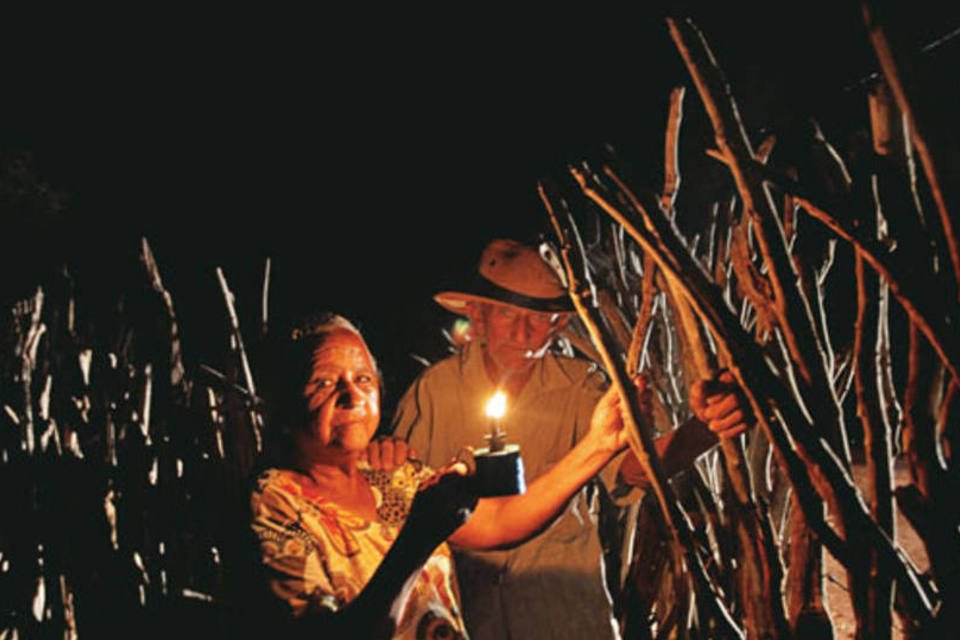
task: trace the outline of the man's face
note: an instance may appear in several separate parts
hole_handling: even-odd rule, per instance
[[[311,377],[303,389],[309,412],[308,434],[314,446],[356,453],[365,450],[379,423],[379,378],[372,358],[362,340],[351,331],[336,331],[325,338],[314,352]]]
[[[525,370],[538,358],[543,356],[552,339],[565,323],[565,319],[558,314],[531,311],[503,304],[487,303],[479,304],[473,316],[474,321],[478,326],[480,335],[485,338],[486,352],[496,366],[505,373],[515,373]]]

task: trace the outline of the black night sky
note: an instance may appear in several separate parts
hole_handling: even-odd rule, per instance
[[[536,196],[536,179],[559,174],[565,162],[594,155],[609,142],[650,187],[659,184],[666,102],[672,85],[687,84],[684,187],[710,193],[715,169],[701,151],[711,144],[702,108],[659,12],[584,10],[526,19],[477,7],[459,14],[369,7],[321,15],[113,16],[94,32],[63,19],[54,30],[31,22],[25,31],[10,22],[0,104],[0,149],[8,158],[28,152],[34,177],[65,197],[62,208],[50,211],[44,198],[5,194],[2,302],[5,308],[66,262],[91,301],[108,299],[128,272],[139,278],[135,261],[141,235],[148,236],[180,315],[187,358],[203,359],[205,340],[226,338],[214,267],[223,266],[244,314],[255,317],[264,258],[273,258],[273,309],[278,315],[316,307],[338,310],[360,322],[386,372],[389,405],[419,367],[407,354],[443,355],[441,328],[450,318],[430,301],[431,293],[457,282],[472,267],[484,242],[495,236],[533,239],[549,225]],[[811,115],[841,137],[867,122],[861,80],[876,70],[856,4],[714,3],[723,7],[691,8],[733,86],[753,138]],[[919,2],[912,31],[919,47],[955,30],[960,23],[936,3]],[[947,69],[944,99],[956,106],[958,37],[925,55],[932,69]]]

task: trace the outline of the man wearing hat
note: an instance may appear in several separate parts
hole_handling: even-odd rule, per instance
[[[475,282],[465,291],[445,291],[434,297],[440,305],[471,320],[472,338],[458,353],[426,369],[401,399],[394,418],[394,435],[405,438],[423,461],[432,466],[445,465],[464,446],[482,447],[491,425],[484,413],[485,402],[499,389],[507,395],[507,411],[501,422],[508,442],[519,444],[527,482],[539,476],[567,452],[588,429],[591,413],[607,383],[601,371],[592,363],[555,354],[549,350],[552,340],[564,327],[573,308],[559,278],[533,247],[503,239],[493,241],[483,250]],[[603,575],[602,552],[596,524],[597,504],[595,492],[585,489],[578,493],[544,532],[516,548],[489,552],[454,552],[467,626],[473,640],[512,638],[587,638],[594,640],[619,637]],[[710,428],[725,437],[744,431],[748,420],[735,394],[729,391],[709,397],[711,413],[704,416],[708,399],[696,400],[703,387],[698,387],[690,402]],[[612,498],[622,503],[640,494],[633,490],[645,480],[632,453],[613,460],[599,476]],[[717,440],[702,424],[690,432],[680,454],[663,461],[667,470],[685,466]],[[667,439],[661,439],[657,448],[666,452]]]

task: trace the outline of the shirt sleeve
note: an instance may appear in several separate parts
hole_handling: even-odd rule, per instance
[[[295,506],[286,495],[269,486],[260,485],[251,495],[251,527],[258,539],[262,563],[264,567],[270,591],[287,605],[291,614],[296,617],[312,612],[323,611],[336,612],[343,603],[337,598],[334,587],[323,569],[324,550],[320,546],[320,542],[308,535],[299,525],[300,519]]]

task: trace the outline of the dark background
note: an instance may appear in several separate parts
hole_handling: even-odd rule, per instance
[[[535,193],[538,178],[561,175],[564,162],[593,157],[608,143],[631,165],[634,181],[656,187],[661,182],[662,137],[669,90],[676,84],[689,85],[682,142],[683,193],[696,193],[701,202],[727,187],[724,171],[702,153],[712,143],[698,98],[665,27],[662,6],[629,11],[552,9],[525,19],[513,11],[471,7],[462,11],[362,8],[299,16],[291,13],[109,15],[5,20],[0,123],[3,308],[68,264],[78,283],[81,303],[93,317],[142,273],[136,262],[140,235],[149,239],[177,308],[188,366],[207,359],[227,341],[226,325],[214,268],[221,265],[237,295],[245,331],[255,331],[264,259],[273,258],[271,312],[275,319],[313,308],[334,309],[358,321],[385,371],[388,409],[419,368],[409,353],[436,359],[446,352],[440,329],[452,320],[429,297],[466,277],[487,240],[501,235],[533,240],[549,226]],[[807,116],[815,116],[838,147],[867,121],[863,80],[876,70],[856,3],[731,3],[680,7],[697,18],[732,84],[756,144],[764,132],[784,130]],[[917,2],[906,30],[919,48],[955,30],[960,22],[937,2]],[[924,55],[930,69],[943,73],[945,104],[957,105],[957,37]],[[704,209],[686,195],[681,222],[693,226]]]

